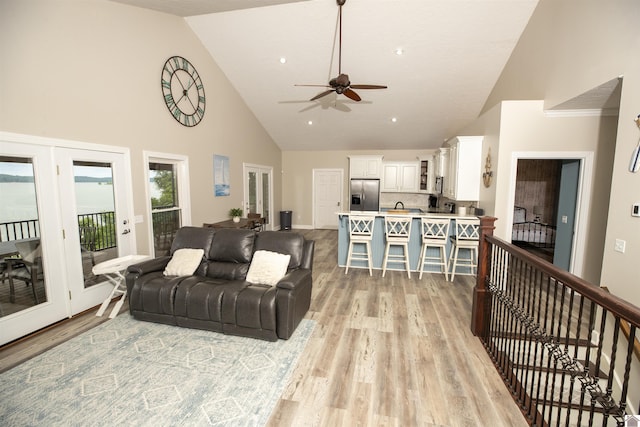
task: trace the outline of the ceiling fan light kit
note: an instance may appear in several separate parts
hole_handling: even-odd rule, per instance
[[[342,6],[345,4],[346,0],[336,0],[338,7],[339,31],[338,68],[338,76],[330,80],[328,85],[295,85],[298,86],[305,86],[324,87],[329,88],[310,99],[310,101],[314,101],[334,92],[339,95],[344,95],[350,99],[357,102],[361,101],[361,97],[352,89],[385,89],[388,87],[384,85],[358,84],[352,85],[348,75],[342,73],[341,65],[342,37]]]

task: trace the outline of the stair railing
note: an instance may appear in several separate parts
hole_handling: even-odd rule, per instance
[[[640,361],[633,356],[636,333],[640,325],[640,308],[621,299],[519,248],[493,236],[495,217],[482,217],[477,279],[474,291],[471,329],[482,341],[488,353],[529,423],[536,426],[557,425],[575,426],[610,425],[625,426],[627,422],[639,422],[637,415],[640,407]],[[621,333],[624,323],[628,324],[628,333]]]

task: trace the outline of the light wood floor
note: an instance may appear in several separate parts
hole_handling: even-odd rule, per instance
[[[403,272],[388,271],[384,279],[378,270],[370,277],[367,270],[351,269],[346,276],[343,268],[337,268],[337,230],[300,230],[306,237],[315,240],[313,301],[306,318],[316,320],[316,327],[300,359],[289,384],[272,415],[268,426],[527,426],[524,419],[479,341],[470,331],[471,293],[474,280],[469,276],[456,276],[455,282],[446,282],[440,274],[425,274],[420,281],[415,273],[409,280]],[[0,372],[102,322],[106,318],[96,318],[93,311],[22,342],[0,349]]]

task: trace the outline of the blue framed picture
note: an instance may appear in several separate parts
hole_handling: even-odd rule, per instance
[[[213,164],[214,162],[214,192],[215,196],[230,196],[229,173],[229,157],[225,156],[218,155],[214,155]]]

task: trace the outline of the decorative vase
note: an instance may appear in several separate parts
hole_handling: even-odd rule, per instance
[[[238,216],[234,216],[233,218],[233,222],[238,223],[240,222],[240,217]]]

